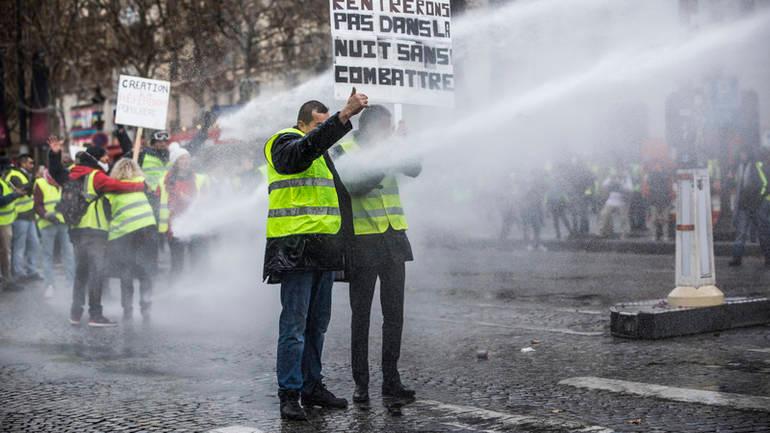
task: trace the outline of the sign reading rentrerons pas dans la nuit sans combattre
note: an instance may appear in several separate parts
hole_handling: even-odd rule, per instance
[[[120,75],[118,83],[118,93],[116,109],[116,124],[160,130],[166,129],[166,121],[171,87],[170,82],[123,75]]]
[[[452,107],[454,103],[454,83],[451,34],[451,12],[449,0],[330,0],[330,12],[334,62],[335,98],[343,100],[349,96],[353,87],[378,102],[413,104]]]

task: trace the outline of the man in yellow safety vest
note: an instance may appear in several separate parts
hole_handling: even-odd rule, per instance
[[[347,400],[334,396],[322,382],[321,365],[324,337],[331,316],[331,290],[335,272],[345,268],[345,238],[352,235],[352,215],[348,195],[338,176],[327,150],[353,128],[349,120],[368,106],[368,97],[354,91],[340,112],[330,116],[328,108],[318,101],[309,101],[300,108],[296,126],[276,132],[266,143],[264,150],[267,168],[269,203],[264,274],[270,283],[280,282],[282,311],[280,316],[277,358],[277,378],[279,389],[281,418],[305,421],[306,415],[299,403],[300,396],[304,407],[319,406],[333,408],[347,408]]]
[[[353,402],[362,405],[369,405],[369,373],[368,344],[371,309],[376,281],[380,279],[380,300],[383,317],[382,338],[382,396],[397,402],[408,403],[415,399],[415,391],[403,387],[398,370],[403,324],[405,273],[405,262],[413,260],[412,250],[406,232],[408,226],[400,196],[396,174],[404,174],[414,178],[420,174],[421,166],[418,162],[410,161],[395,167],[363,172],[360,164],[351,159],[361,149],[371,149],[386,143],[391,139],[393,132],[391,113],[384,106],[372,105],[361,116],[358,129],[350,140],[344,141],[333,149],[333,153],[340,159],[340,173],[351,195],[355,236],[352,249],[349,299],[352,313],[351,330],[351,363],[355,387]],[[354,165],[357,176],[346,177],[348,165]]]
[[[51,176],[48,170],[44,170],[43,175],[36,180],[33,193],[34,201],[34,208],[37,219],[37,226],[41,237],[43,272],[46,285],[45,298],[51,298],[54,293],[55,282],[53,277],[54,257],[54,250],[57,242],[60,248],[60,256],[67,280],[71,285],[74,280],[74,255],[73,248],[69,235],[69,228],[66,224],[61,213],[56,211],[56,206],[61,200],[61,187]]]
[[[0,157],[0,262],[0,268],[3,277],[2,286],[3,290],[19,290],[24,288],[14,282],[11,270],[12,234],[12,225],[16,218],[16,202],[20,197],[24,196],[24,191],[18,189],[9,183],[5,181],[5,175],[10,166],[10,160],[5,157]]]
[[[38,268],[38,261],[40,245],[35,220],[32,192],[35,179],[34,172],[34,161],[30,155],[23,154],[18,157],[16,166],[11,168],[5,177],[7,182],[16,188],[23,191],[24,195],[15,202],[17,216],[12,225],[13,230],[12,241],[12,265],[14,278],[18,280],[42,280]]]

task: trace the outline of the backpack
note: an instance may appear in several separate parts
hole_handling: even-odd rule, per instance
[[[56,211],[62,214],[64,220],[67,225],[72,226],[78,225],[87,211],[89,206],[101,196],[101,194],[89,201],[87,193],[88,180],[91,175],[87,175],[75,180],[69,180],[62,186],[60,202],[56,206]]]

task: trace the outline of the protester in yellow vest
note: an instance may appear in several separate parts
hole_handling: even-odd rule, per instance
[[[189,253],[189,261],[192,268],[196,265],[204,255],[205,247],[205,237],[184,238],[176,235],[174,231],[174,223],[176,219],[186,212],[194,200],[200,197],[208,188],[208,176],[193,172],[191,156],[188,151],[180,147],[173,150],[170,157],[171,167],[160,183],[159,189],[160,207],[158,231],[168,237],[169,247],[171,258],[171,275],[176,278],[182,273],[185,267],[185,258]]]
[[[42,176],[36,180],[33,193],[35,214],[37,218],[37,225],[40,232],[42,251],[43,273],[46,284],[45,298],[51,298],[54,294],[55,280],[53,275],[54,259],[54,250],[57,243],[60,247],[60,255],[66,278],[70,286],[74,280],[74,254],[69,235],[69,227],[65,224],[63,216],[56,209],[56,205],[61,201],[61,187],[50,175],[47,169],[43,169]]]
[[[355,385],[353,400],[356,404],[367,405],[369,401],[369,371],[368,348],[370,317],[375,284],[380,279],[380,300],[383,317],[382,338],[382,370],[383,376],[382,395],[402,403],[414,402],[415,392],[403,386],[398,370],[403,324],[405,273],[405,262],[413,260],[412,250],[406,232],[408,226],[400,196],[396,175],[400,173],[416,178],[421,172],[420,164],[412,161],[404,163],[400,166],[366,170],[363,163],[352,159],[360,151],[390,144],[393,140],[392,114],[383,106],[372,105],[361,115],[359,126],[352,139],[344,141],[332,150],[339,160],[340,173],[352,198],[353,217],[355,234],[351,257],[349,296],[352,314],[351,333],[351,363]],[[351,176],[346,168],[351,165],[355,166],[356,176]]]
[[[170,134],[166,131],[160,130],[153,133],[148,145],[143,146],[139,153],[138,160],[140,166],[145,176],[146,183],[148,184],[151,192],[148,197],[157,217],[159,212],[159,196],[156,194],[161,180],[165,175],[170,167],[169,155],[172,147],[179,148],[179,143],[173,142],[169,142]],[[116,134],[124,158],[131,159],[133,156],[133,141],[128,135],[124,126],[119,125]]]
[[[345,107],[339,112],[330,116],[328,108],[318,101],[308,101],[300,108],[295,127],[279,131],[266,142],[264,150],[267,168],[269,203],[264,274],[270,283],[281,283],[281,311],[277,356],[277,373],[281,418],[305,421],[306,415],[299,401],[306,407],[346,408],[347,400],[334,396],[322,382],[322,357],[324,336],[331,316],[331,290],[334,279],[334,272],[345,268],[345,236],[352,236],[352,215],[348,195],[335,170],[327,151],[352,128],[350,120],[368,105],[368,98],[354,90]]]
[[[121,283],[121,302],[123,309],[123,320],[128,321],[133,319],[134,277],[140,281],[140,308],[144,321],[149,320],[153,285],[152,278],[157,248],[156,237],[157,231],[156,220],[145,191],[138,191],[124,194],[108,193],[106,197],[110,204],[111,216],[108,233],[108,253],[110,264],[113,268],[112,275],[118,275]],[[145,179],[139,165],[132,160],[124,158],[117,162],[110,173],[112,178],[128,182],[144,183]]]
[[[80,182],[87,198],[88,208],[79,223],[71,227],[70,234],[74,247],[76,267],[73,288],[73,299],[70,315],[70,325],[80,326],[84,305],[86,301],[86,286],[88,290],[89,317],[88,326],[98,328],[116,326],[116,323],[103,316],[101,300],[104,277],[104,270],[109,224],[105,210],[106,199],[102,196],[107,193],[127,193],[145,191],[145,182],[129,182],[112,179],[107,174],[109,156],[104,148],[92,146],[77,155],[77,163],[70,171],[63,167],[61,157],[63,141],[53,136],[48,141],[50,149],[48,157],[50,175],[61,185],[70,182]]]
[[[17,157],[17,166],[11,168],[5,177],[7,182],[11,184],[16,188],[24,191],[24,195],[15,201],[17,218],[12,225],[13,230],[12,245],[12,265],[14,277],[18,281],[42,279],[38,269],[38,260],[40,252],[40,242],[38,236],[33,208],[33,199],[32,195],[34,180],[34,161],[30,155],[24,154]]]
[[[24,191],[18,189],[5,181],[5,175],[10,166],[10,160],[5,157],[0,157],[0,262],[0,269],[2,272],[2,289],[10,291],[23,289],[22,287],[14,282],[11,270],[12,234],[12,224],[16,218],[16,202],[20,197],[24,196]]]

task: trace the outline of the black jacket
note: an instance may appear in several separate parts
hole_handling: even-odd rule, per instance
[[[349,247],[350,254],[348,263],[351,271],[362,268],[370,268],[413,261],[413,252],[405,230],[396,230],[389,226],[386,232],[378,234],[354,235]],[[386,176],[386,172],[379,170],[371,170],[365,175],[359,176],[355,181],[351,179],[343,179],[348,191],[353,198],[365,196],[376,188],[381,188],[380,184]],[[333,159],[337,160],[347,153],[339,144],[329,151]],[[420,164],[417,164],[417,170],[408,174],[411,177],[417,177],[422,169]],[[362,140],[357,130],[354,134],[358,142]]]
[[[350,122],[342,125],[337,113],[303,137],[297,134],[287,133],[278,137],[272,145],[271,154],[273,166],[279,174],[295,174],[307,170],[317,158],[323,157],[332,174],[339,201],[342,223],[341,231],[334,235],[296,235],[267,239],[263,276],[270,283],[279,283],[281,274],[291,272],[326,271],[344,271],[347,264],[347,250],[353,234],[352,213],[349,195],[326,151],[352,129]]]

